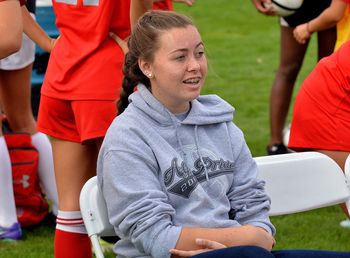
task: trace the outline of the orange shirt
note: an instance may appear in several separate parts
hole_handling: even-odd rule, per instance
[[[350,39],[350,0],[342,0],[348,4],[348,5],[346,8],[344,15],[337,25],[337,39],[335,47],[335,51],[336,50],[343,44]]]
[[[115,100],[119,98],[119,91],[121,86],[122,74],[122,67],[124,59],[123,52],[116,42],[109,37],[108,33],[112,31],[122,38],[127,37],[130,33],[130,21],[129,16],[130,2],[126,0],[53,0],[53,6],[56,17],[56,24],[60,32],[60,37],[52,50],[42,89],[42,94],[50,97],[71,100],[86,100],[90,99],[99,100]]]

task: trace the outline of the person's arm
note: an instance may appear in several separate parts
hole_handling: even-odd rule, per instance
[[[169,250],[175,246],[177,240],[181,230],[181,226],[173,224],[172,219],[175,215],[175,209],[167,202],[168,198],[166,194],[163,190],[156,174],[158,169],[151,150],[147,145],[140,142],[138,136],[127,132],[126,134],[116,131],[115,136],[106,138],[100,152],[97,168],[98,181],[107,205],[109,218],[112,225],[114,225],[117,234],[122,238],[129,239],[141,254],[145,254],[155,257],[170,257]],[[106,151],[106,144],[112,146],[122,146],[111,151]]]
[[[130,5],[130,17],[131,27],[132,29],[137,22],[138,18],[142,16],[145,12],[152,9],[153,5],[153,3],[158,1],[160,0],[131,0]],[[192,6],[195,1],[196,0],[174,0],[174,2],[179,2],[187,4],[188,6]],[[271,0],[266,0],[269,1]]]
[[[22,6],[23,27],[23,29],[24,33],[43,49],[43,50],[50,53],[55,43],[55,39],[50,38],[47,34],[40,26],[32,17],[29,12],[25,6]]]
[[[311,37],[312,33],[327,29],[336,25],[341,19],[344,15],[347,5],[343,0],[332,0],[331,5],[327,8],[318,16],[307,23],[301,24],[296,27],[293,32],[295,38],[299,43],[304,44]]]
[[[239,226],[228,228],[217,228],[185,227],[173,221],[176,212],[161,184],[158,173],[158,164],[154,157],[152,149],[140,139],[138,134],[128,127],[123,132],[117,131],[105,138],[104,145],[101,150],[98,165],[98,172],[99,184],[107,204],[110,221],[116,228],[116,233],[123,238],[129,239],[138,250],[153,257],[170,257],[170,249],[195,250],[203,248],[195,243],[195,238],[201,238],[216,241],[227,246],[246,245],[256,245],[271,250],[273,243],[273,239],[270,233],[261,228],[254,225]],[[114,146],[112,151],[106,149],[106,145]],[[112,125],[110,132],[114,130]]]
[[[109,35],[120,47],[122,50],[124,54],[125,55],[128,51],[128,47],[127,42],[128,38],[127,38],[124,40],[117,36],[115,33],[111,32],[110,31]]]
[[[13,53],[18,51],[20,49],[22,42],[22,37],[23,27],[21,11],[19,1],[15,0],[9,0],[5,1],[0,1],[0,39],[1,37],[0,44],[0,59],[4,58]]]
[[[232,150],[234,162],[234,179],[231,188],[227,194],[231,205],[230,218],[237,221],[242,226],[231,228],[217,228],[213,229],[207,228],[182,228],[180,236],[174,251],[171,252],[178,255],[183,254],[176,251],[188,251],[189,256],[194,252],[192,251],[200,248],[195,242],[195,238],[201,238],[217,242],[223,245],[227,246],[250,245],[259,246],[270,251],[274,244],[274,239],[272,235],[275,233],[275,229],[271,223],[268,216],[268,212],[270,205],[270,200],[264,189],[264,182],[257,179],[258,169],[256,164],[251,155],[242,133],[233,123],[228,123],[228,129],[232,144]]]
[[[138,18],[142,16],[145,12],[152,9],[153,4],[153,0],[131,0],[130,5],[130,15],[131,27],[132,29],[137,22]]]
[[[270,233],[263,229],[259,227],[248,225],[243,226],[226,228],[199,228],[183,227],[179,238],[176,245],[175,249],[182,250],[193,250],[200,249],[200,247],[195,240],[199,238],[206,239],[217,242],[228,247],[232,246],[251,245],[257,246],[261,247],[270,251],[274,243],[274,240]]]
[[[172,258],[183,257],[190,257],[206,252],[219,249],[225,248],[228,247],[224,245],[215,241],[204,239],[197,238],[195,241],[198,246],[200,246],[200,249],[193,250],[187,251],[176,249],[175,248],[170,250],[171,255]]]
[[[275,233],[275,229],[270,221],[268,213],[270,208],[270,199],[265,190],[265,182],[258,178],[258,168],[256,162],[255,162],[245,141],[242,131],[233,123],[228,123],[228,130],[230,134],[232,152],[234,163],[234,178],[230,189],[227,194],[231,207],[230,214],[229,212],[230,219],[236,220],[240,225],[251,225],[265,229],[268,232],[273,236]]]

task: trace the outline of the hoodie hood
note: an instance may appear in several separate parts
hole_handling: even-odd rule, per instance
[[[221,98],[215,95],[207,95],[201,96],[191,102],[191,110],[185,119],[180,123],[190,125],[202,125],[213,124],[232,121],[234,112],[234,108]],[[174,114],[173,114],[161,103],[157,100],[143,84],[138,84],[138,90],[129,97],[129,102],[136,107],[139,111],[147,114],[147,116],[163,126],[173,125],[176,119]]]

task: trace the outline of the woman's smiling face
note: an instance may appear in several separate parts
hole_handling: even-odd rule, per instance
[[[141,62],[140,65],[145,74],[151,74],[151,79],[150,77],[152,93],[157,99],[173,113],[181,113],[188,110],[190,101],[198,97],[207,73],[207,62],[204,50],[204,46],[198,31],[194,26],[188,26],[184,28],[175,28],[165,32],[162,32],[159,38],[159,47],[155,53],[152,62]]]

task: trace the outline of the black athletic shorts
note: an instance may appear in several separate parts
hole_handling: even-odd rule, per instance
[[[331,5],[331,0],[304,0],[302,6],[293,14],[289,16],[281,18],[291,27],[294,27],[301,24],[305,23],[315,18],[327,8]]]
[[[36,8],[36,0],[27,0],[26,6],[29,12],[35,14]]]

